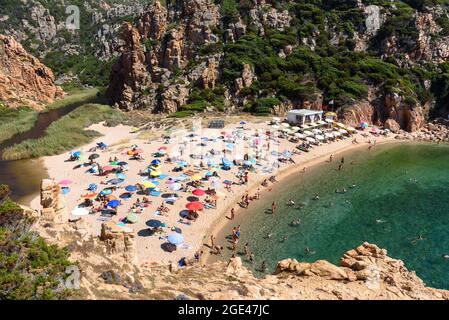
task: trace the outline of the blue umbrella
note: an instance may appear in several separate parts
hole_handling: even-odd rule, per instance
[[[105,195],[107,195],[112,194],[112,190],[110,189],[105,189],[101,191],[100,194]]]
[[[252,166],[252,162],[250,161],[245,161],[242,163],[246,166]]]
[[[174,233],[176,234],[172,234],[168,235],[167,239],[169,243],[176,245],[182,244],[184,241],[184,239],[182,235],[178,233]]]
[[[161,180],[167,178],[168,176],[168,174],[162,174],[157,177],[157,178]]]
[[[112,208],[116,208],[117,207],[122,203],[118,200],[112,200],[108,202],[107,205],[108,206]]]
[[[128,162],[122,161],[120,162],[118,162],[117,165],[122,166],[128,165]]]
[[[233,165],[233,163],[229,160],[225,158],[223,158],[222,161],[223,165],[229,167]]]
[[[119,184],[124,182],[124,181],[123,179],[115,178],[116,179],[112,179],[108,181],[109,183],[114,184]]]
[[[80,157],[81,156],[81,152],[79,151],[75,151],[77,152],[73,152],[72,155],[72,156],[76,157]]]
[[[124,193],[122,193],[119,197],[123,199],[128,199],[132,197],[132,194],[128,192]]]
[[[147,222],[146,224],[150,227],[156,228],[164,226],[163,225],[163,223],[161,221],[153,219],[152,219],[148,221]]]
[[[150,194],[152,196],[159,197],[161,194],[161,192],[159,191],[151,191]]]
[[[233,150],[234,148],[234,144],[229,143],[226,145],[226,149]]]
[[[126,177],[126,175],[122,173],[118,173],[117,172],[116,177],[120,179],[125,179]]]
[[[89,183],[88,190],[91,191],[96,191],[97,189],[97,185],[94,183],[90,184]]]
[[[184,167],[188,166],[188,163],[185,161],[179,161],[176,163],[180,166]]]
[[[151,165],[157,165],[161,164],[161,161],[159,159],[155,159],[151,161]]]
[[[138,188],[134,185],[129,185],[125,187],[125,190],[129,192],[132,192],[137,191]]]

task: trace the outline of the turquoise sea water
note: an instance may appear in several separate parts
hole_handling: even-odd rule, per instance
[[[255,261],[252,265],[244,259],[257,273],[263,260],[267,261],[271,272],[279,260],[290,257],[303,261],[314,261],[318,259],[326,259],[337,264],[343,253],[367,241],[387,249],[390,256],[403,260],[409,270],[414,270],[428,286],[449,289],[449,259],[443,259],[442,254],[449,254],[449,146],[420,144],[398,145],[379,145],[370,151],[366,147],[341,155],[345,157],[344,171],[337,171],[341,156],[335,157],[332,164],[324,163],[279,183],[271,193],[264,193],[263,200],[252,204],[248,210],[241,210],[238,214],[249,215],[241,224],[242,232],[240,248],[247,242],[255,255]],[[278,210],[275,215],[269,213],[273,199],[278,202]],[[301,224],[295,227],[289,225],[292,219],[301,219]],[[295,201],[295,206],[291,207],[285,204],[291,199]],[[346,193],[336,193],[335,189],[347,189]],[[305,254],[305,247],[309,247],[313,254]],[[264,237],[269,233],[273,234],[269,240]],[[320,200],[312,200],[317,193]],[[424,240],[414,240],[420,236]],[[285,235],[289,238],[282,242]]]

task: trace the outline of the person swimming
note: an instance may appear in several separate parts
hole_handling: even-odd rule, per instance
[[[296,204],[295,203],[291,198],[287,203],[286,205],[288,206],[292,206]]]
[[[315,251],[312,250],[308,247],[306,247],[304,251],[307,255],[311,255],[315,254]]]
[[[377,219],[375,220],[377,224],[384,223],[387,221],[381,219]]]
[[[272,233],[267,233],[265,237],[265,239],[271,239],[272,235]]]
[[[291,221],[290,225],[293,226],[298,226],[301,222],[301,220],[299,219],[295,219]]]

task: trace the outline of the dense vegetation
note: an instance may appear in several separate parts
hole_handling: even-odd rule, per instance
[[[34,110],[29,107],[20,107],[14,110],[9,108],[4,104],[0,103],[0,143],[4,141],[9,139],[15,135],[27,131],[32,128],[37,119],[38,113]]]
[[[65,275],[65,270],[70,264],[67,250],[61,249],[54,245],[49,245],[38,235],[30,229],[33,219],[25,215],[23,210],[8,197],[9,191],[8,187],[0,184],[0,300],[11,299],[64,299],[70,296],[70,291],[62,285]]]

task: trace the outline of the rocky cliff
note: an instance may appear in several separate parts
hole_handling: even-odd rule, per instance
[[[123,28],[122,55],[113,68],[108,93],[112,104],[125,110],[142,109],[152,112],[171,113],[182,111],[186,113],[208,110],[243,110],[258,114],[282,114],[292,108],[323,108],[338,110],[346,123],[356,124],[360,119],[397,130],[415,131],[424,124],[431,110],[442,106],[441,99],[435,99],[435,88],[442,85],[436,79],[442,72],[440,66],[445,65],[449,57],[449,17],[446,3],[418,5],[407,0],[381,4],[368,0],[356,0],[316,2],[302,1],[217,1],[207,0],[163,1],[154,0],[147,6],[133,24],[127,23]]]
[[[0,34],[0,101],[11,107],[16,107],[25,105],[40,109],[46,104],[53,102],[54,100],[62,97],[64,93],[61,88],[55,85],[53,72],[36,58],[29,54],[14,38],[6,36]]]
[[[25,47],[28,51],[42,60],[57,73],[60,82],[70,81],[87,85],[107,85],[104,81],[105,77],[101,73],[109,69],[111,60],[118,55],[117,48],[123,43],[118,35],[121,24],[125,21],[132,21],[133,17],[142,12],[143,6],[148,0],[76,0],[67,2],[63,0],[46,1],[34,0],[9,0],[0,4],[0,32],[13,37]]]

